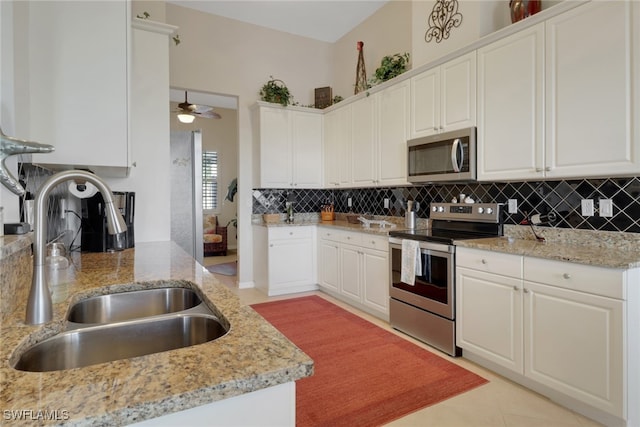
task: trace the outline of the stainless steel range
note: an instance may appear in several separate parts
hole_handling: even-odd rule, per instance
[[[503,236],[502,210],[500,204],[432,203],[430,207],[431,228],[425,229],[390,231],[390,322],[392,327],[435,347],[452,356],[461,356],[461,349],[455,345],[455,240]],[[401,280],[403,240],[417,241],[421,267],[420,272],[416,271],[414,284],[405,283]]]

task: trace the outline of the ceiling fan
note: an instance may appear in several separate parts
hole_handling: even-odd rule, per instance
[[[185,91],[185,101],[179,104],[178,105],[177,115],[179,120],[184,123],[192,123],[196,116],[197,117],[219,119],[222,117],[219,114],[213,111],[213,107],[205,105],[201,105],[193,104],[189,103],[187,97],[187,91]]]

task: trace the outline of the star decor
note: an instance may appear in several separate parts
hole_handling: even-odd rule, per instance
[[[463,17],[458,11],[458,0],[437,0],[432,11],[428,17],[429,27],[425,34],[425,41],[430,42],[433,38],[438,43],[445,39],[449,39],[450,31],[453,27],[460,27]]]
[[[0,182],[7,188],[15,194],[21,196],[25,194],[25,190],[22,186],[10,173],[6,167],[5,160],[12,155],[32,153],[48,153],[54,151],[54,147],[50,145],[42,144],[10,137],[3,134],[1,127],[0,129]]]

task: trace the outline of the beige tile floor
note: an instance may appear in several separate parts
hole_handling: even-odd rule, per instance
[[[468,426],[477,427],[481,426],[494,427],[542,427],[599,426],[599,424],[559,405],[542,396],[489,371],[463,358],[452,358],[424,344],[390,328],[389,324],[356,309],[321,292],[302,293],[278,297],[268,297],[263,293],[255,289],[238,289],[236,277],[215,274],[217,278],[239,296],[242,303],[248,305],[261,302],[290,298],[313,294],[318,295],[378,325],[383,328],[447,359],[489,380],[488,383],[475,389],[413,413],[390,423],[388,427],[463,427]],[[204,258],[205,266],[233,260],[234,253],[229,256]],[[220,258],[229,258],[224,261]]]

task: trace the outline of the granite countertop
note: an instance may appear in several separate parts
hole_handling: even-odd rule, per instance
[[[605,246],[586,241],[581,243],[576,241],[564,242],[539,242],[535,240],[510,237],[489,238],[455,241],[457,247],[465,247],[539,258],[576,263],[608,268],[627,269],[640,267],[640,250],[638,246],[630,247],[624,245],[614,246]]]
[[[359,222],[357,223],[351,223],[346,220],[346,214],[338,213],[335,221],[322,221],[317,214],[305,215],[297,216],[293,223],[287,223],[282,216],[282,221],[271,223],[266,223],[258,216],[254,218],[253,225],[257,226],[272,227],[299,226],[319,226],[327,228],[332,228],[378,235],[384,236],[388,236],[389,232],[405,229],[404,224],[404,220],[402,217],[386,216],[377,216],[373,219],[380,220],[385,220],[396,225],[395,227],[388,226],[382,227],[374,223],[368,228]],[[419,221],[424,221],[421,226],[427,228],[426,219],[419,219]]]
[[[137,243],[136,248],[114,253],[75,254],[70,268],[64,271],[51,285],[53,292],[53,321],[41,326],[24,325],[24,315],[28,289],[21,295],[13,295],[17,308],[0,325],[0,332],[2,365],[0,369],[0,410],[64,411],[69,417],[64,424],[77,425],[121,425],[152,418],[310,376],[313,372],[313,361],[252,309],[242,305],[231,291],[173,242]],[[14,370],[10,364],[20,356],[15,351],[54,334],[64,328],[64,318],[70,304],[84,297],[116,291],[182,285],[201,291],[208,305],[232,326],[228,334],[212,342],[175,350],[64,371],[33,373]],[[4,423],[25,423],[4,419]]]

